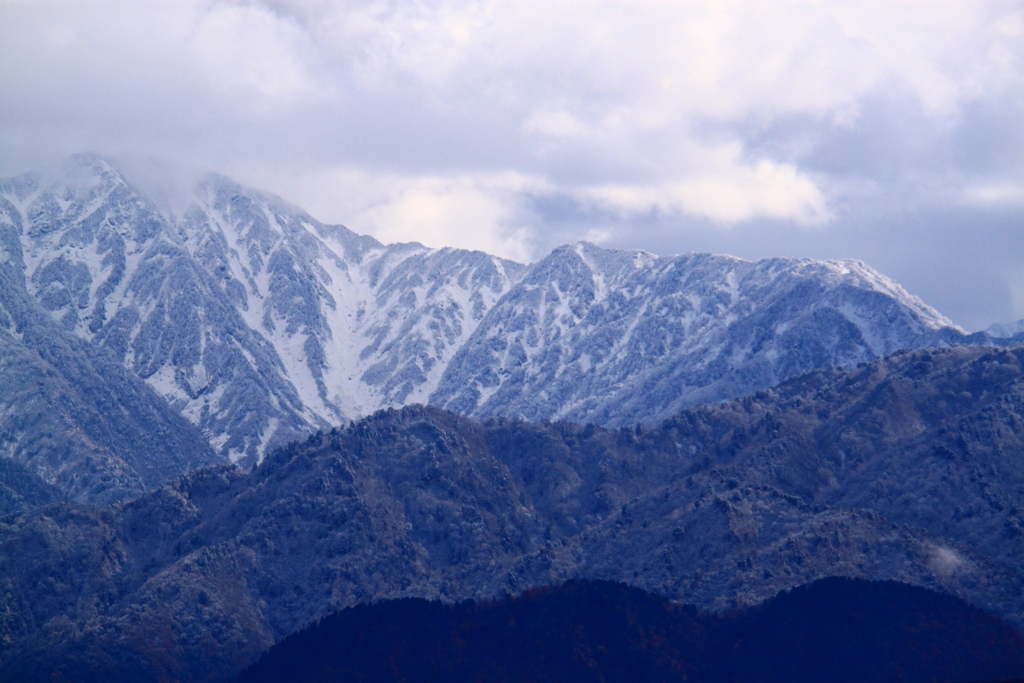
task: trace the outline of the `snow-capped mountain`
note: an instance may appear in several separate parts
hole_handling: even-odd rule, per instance
[[[963,339],[963,332],[896,284],[860,263],[778,259],[750,262],[730,257],[694,254],[660,258],[647,253],[606,250],[585,243],[563,247],[529,267],[478,252],[409,244],[384,245],[339,226],[327,226],[272,195],[246,189],[226,178],[211,175],[197,187],[191,206],[178,219],[163,215],[108,162],[97,155],[77,155],[56,181],[28,175],[8,180],[1,189],[3,221],[18,228],[27,291],[64,330],[108,350],[201,429],[221,455],[235,461],[255,462],[269,449],[314,430],[395,406],[426,402],[478,417],[497,415],[582,420],[612,425],[655,420],[691,404],[740,396],[817,367],[856,364],[896,350]]]
[[[102,157],[80,154],[70,160],[61,179],[47,183],[29,174],[7,182],[7,222],[20,225],[27,289],[63,328],[108,349],[207,434],[214,447],[232,460],[261,458],[268,448],[288,442],[309,431],[395,405],[425,401],[452,356],[499,297],[518,279],[525,267],[481,253],[450,249],[432,250],[416,244],[386,246],[337,226],[326,226],[271,195],[245,190],[225,177],[211,176],[197,188],[192,206],[175,222],[162,215]]]
[[[452,361],[431,401],[435,405],[480,418],[500,415],[618,425],[663,419],[688,406],[738,397],[816,368],[855,365],[904,348],[939,344],[963,335],[952,323],[892,281],[859,262],[776,258],[753,262],[726,256],[695,254],[659,258],[643,252],[610,251],[583,243],[557,249],[536,265],[491,311]]]
[[[985,330],[985,333],[994,338],[1012,338],[1018,335],[1024,334],[1024,319],[1009,323],[997,323],[992,325]]]

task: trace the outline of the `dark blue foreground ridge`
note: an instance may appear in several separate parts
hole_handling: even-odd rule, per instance
[[[828,578],[784,592],[761,605],[717,617],[619,583],[572,581],[558,588],[536,589],[494,602],[446,604],[407,598],[354,607],[327,617],[274,646],[238,678],[239,683],[362,681],[422,683],[489,681],[721,682],[771,683],[837,683],[988,680],[1024,675],[1024,638],[1004,622],[950,596],[896,582]]]

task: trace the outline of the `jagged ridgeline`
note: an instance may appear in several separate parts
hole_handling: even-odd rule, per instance
[[[428,406],[389,410],[274,451],[251,473],[229,466],[196,472],[134,500],[105,508],[57,503],[0,519],[0,680],[50,680],[54,672],[90,671],[109,680],[227,680],[272,644],[334,610],[378,600],[409,597],[448,601],[488,599],[577,578],[621,581],[716,613],[758,604],[784,590],[833,575],[902,582],[956,595],[1020,628],[1024,627],[1024,540],[1020,504],[1024,496],[1024,349],[948,348],[899,353],[855,368],[817,371],[736,401],[686,410],[656,426],[619,428],[495,418],[484,423]]]
[[[179,216],[164,215],[105,159],[89,154],[72,157],[55,179],[28,174],[0,182],[0,229],[2,233],[3,305],[41,311],[56,327],[128,369],[198,428],[222,458],[249,465],[277,446],[386,407],[428,402],[470,416],[574,420],[612,426],[658,421],[690,405],[736,397],[818,367],[851,366],[894,351],[967,339],[961,330],[899,286],[859,262],[780,259],[750,262],[730,257],[695,254],[671,257],[602,249],[586,243],[560,248],[530,267],[477,252],[402,244],[386,246],[339,226],[327,226],[271,195],[249,190],[219,175],[201,181]],[[0,313],[0,343],[26,344],[26,314]],[[104,471],[133,492],[132,473],[113,463]],[[53,485],[61,482],[52,470],[22,458],[18,461]],[[14,427],[3,432],[16,451],[25,437]]]
[[[476,252],[427,249],[417,244],[385,246],[337,226],[326,226],[273,196],[247,190],[224,177],[210,176],[197,186],[189,206],[177,218],[163,215],[107,162],[94,154],[74,156],[56,181],[29,175],[0,182],[0,223],[6,232],[5,262],[22,289],[63,330],[98,347],[136,374],[202,431],[224,459],[251,464],[273,448],[388,405],[427,401],[449,360],[494,303],[521,276],[524,266]]]
[[[719,683],[732,680],[748,683],[894,683],[908,681],[989,681],[1024,676],[1024,639],[1007,624],[956,598],[906,584],[832,578],[787,591],[757,607],[723,617],[700,612],[623,584],[580,581],[483,604],[468,602],[454,605],[410,599],[358,606],[330,616],[277,644],[239,677],[239,683],[362,681],[420,683],[471,683],[475,681],[602,681],[608,683]]]

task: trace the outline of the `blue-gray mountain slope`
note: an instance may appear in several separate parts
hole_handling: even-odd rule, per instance
[[[63,503],[0,519],[0,679],[48,681],[61,664],[106,675],[106,680],[227,680],[273,642],[336,608],[390,598],[485,599],[578,577],[618,580],[717,612],[757,603],[785,589],[827,576],[893,579],[951,593],[1024,627],[1024,520],[1020,507],[1024,486],[1024,349],[953,347],[899,353],[853,369],[816,371],[739,400],[686,410],[658,425],[611,430],[562,422],[532,423],[503,418],[480,422],[427,406],[390,410],[275,451],[251,473],[228,466],[195,472],[137,499],[104,508]]]

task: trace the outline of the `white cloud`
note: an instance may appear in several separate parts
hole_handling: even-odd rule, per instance
[[[521,262],[529,262],[535,258],[535,225],[519,199],[523,193],[551,191],[544,181],[514,173],[483,174],[431,177],[370,173],[350,167],[324,170],[320,172],[278,175],[272,168],[239,170],[238,176],[256,185],[274,184],[287,196],[301,205],[319,220],[330,223],[342,223],[356,232],[373,235],[385,243],[417,241],[431,247],[455,246],[483,251]]]
[[[813,181],[793,166],[765,160],[750,164],[743,159],[739,145],[733,143],[714,149],[693,149],[703,160],[693,165],[694,170],[689,176],[643,185],[610,184],[582,189],[580,195],[614,211],[637,213],[656,211],[664,213],[681,213],[704,217],[723,225],[759,218],[788,220],[803,226],[818,225],[831,218],[825,197]]]
[[[590,127],[579,119],[576,115],[563,109],[557,109],[541,108],[528,114],[522,124],[525,131],[551,137],[571,137],[585,135],[590,132]]]
[[[522,262],[532,261],[533,227],[517,223],[522,213],[517,209],[515,196],[502,186],[472,178],[419,178],[399,184],[384,202],[367,208],[353,216],[349,225],[358,231],[373,234],[385,242],[417,241],[433,247],[455,245],[470,249],[476,249]]]
[[[1024,208],[1024,184],[1015,184],[1006,183],[995,185],[990,185],[968,188],[966,194],[968,200],[984,205],[1015,205]]]
[[[583,240],[598,245],[608,242],[613,236],[613,231],[606,228],[589,228],[583,237]]]
[[[316,21],[322,28],[320,33],[337,51],[350,57],[357,82],[364,87],[384,87],[395,85],[394,78],[411,73],[420,82],[431,87],[442,87],[454,80],[465,66],[482,28],[495,14],[495,4],[470,1],[429,3],[416,1],[368,2],[325,6]]]
[[[842,109],[886,79],[906,81],[930,108],[945,109],[964,97],[1018,76],[1021,12],[1006,4],[895,2],[650,2],[547,0],[521,0],[515,3],[477,2],[375,2],[326,10],[318,20],[334,29],[326,39],[353,57],[358,71],[375,75],[366,82],[380,84],[406,78],[430,87],[459,91],[461,96],[506,94],[512,102],[529,105],[569,93],[589,107],[641,102],[690,115],[735,117],[751,113]]]
[[[330,94],[331,87],[314,76],[310,63],[314,47],[300,25],[289,17],[283,17],[263,7],[248,5],[244,6],[214,5],[199,21],[186,46],[200,72],[206,76],[214,87],[230,91],[253,90],[256,95],[275,101],[299,98],[319,98]]]

